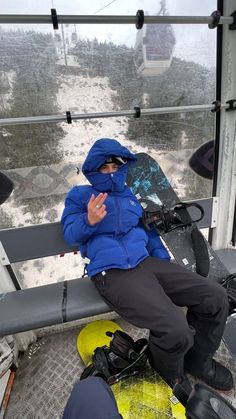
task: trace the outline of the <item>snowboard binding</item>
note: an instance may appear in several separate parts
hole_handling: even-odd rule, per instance
[[[153,224],[156,229],[167,233],[174,230],[178,228],[182,228],[197,222],[203,219],[204,215],[204,210],[199,204],[195,203],[183,203],[183,202],[176,204],[173,208],[168,208],[163,205],[159,206],[151,201],[143,199],[140,203],[145,209],[143,215],[143,222],[144,226],[147,230],[151,230]],[[196,207],[200,212],[199,218],[192,220],[190,216],[186,210],[191,207]]]
[[[98,376],[102,378],[110,385],[115,383],[126,377],[138,375],[145,365],[147,360],[147,350],[148,343],[146,339],[140,339],[135,342],[129,335],[122,331],[117,330],[113,333],[108,331],[105,335],[112,337],[109,348],[107,345],[95,349],[91,364],[84,370],[80,378],[81,381],[89,376]]]
[[[145,200],[140,201],[142,206],[144,207],[143,217],[142,219],[144,227],[147,231],[155,228],[160,235],[168,233],[176,229],[180,228],[184,229],[188,226],[192,226],[191,235],[192,245],[195,256],[196,266],[196,272],[200,275],[205,277],[209,274],[210,264],[208,251],[205,239],[194,224],[199,221],[204,217],[204,209],[197,203],[184,203],[182,202],[178,203],[173,207],[168,209],[166,206],[160,206],[149,200]],[[193,221],[186,209],[192,207],[196,207],[200,212],[200,216]]]

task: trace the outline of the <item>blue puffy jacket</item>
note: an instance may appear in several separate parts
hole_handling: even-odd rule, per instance
[[[169,254],[156,233],[147,234],[140,222],[143,210],[137,199],[125,182],[129,165],[136,161],[135,155],[115,140],[105,138],[96,141],[90,150],[82,168],[84,174],[91,184],[73,187],[68,194],[65,201],[65,207],[62,216],[62,221],[65,240],[71,245],[78,244],[83,257],[89,258],[90,262],[87,268],[88,274],[92,276],[107,269],[114,268],[126,269],[134,267],[149,256],[155,256],[162,259],[170,259]],[[88,225],[87,206],[92,194],[96,196],[101,192],[108,192],[105,202],[107,214],[102,221],[93,226]],[[101,173],[96,170],[112,155],[127,158],[128,163],[120,166],[116,173]]]

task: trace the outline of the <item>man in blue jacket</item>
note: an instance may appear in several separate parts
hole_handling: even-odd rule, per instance
[[[105,138],[96,141],[90,150],[82,168],[84,174],[91,184],[73,187],[66,198],[62,221],[65,240],[71,244],[78,244],[82,255],[90,259],[87,271],[102,297],[112,309],[129,322],[140,328],[150,329],[149,344],[149,361],[153,368],[172,386],[177,382],[187,382],[185,375],[186,371],[199,378],[218,390],[230,390],[233,386],[233,379],[229,370],[213,359],[222,337],[228,312],[228,302],[226,291],[219,285],[209,279],[204,278],[180,266],[169,262],[170,257],[157,234],[148,234],[140,222],[143,210],[137,199],[125,183],[129,165],[136,161],[135,155],[115,140]],[[184,305],[188,308],[186,317],[181,309]]]

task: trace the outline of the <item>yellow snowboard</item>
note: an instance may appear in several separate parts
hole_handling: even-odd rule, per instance
[[[185,419],[185,409],[177,399],[173,395],[172,390],[157,373],[147,365],[144,371],[137,376],[123,379],[111,387],[116,399],[119,411],[124,419]],[[117,330],[123,330],[115,322],[107,320],[99,320],[88,324],[82,329],[77,338],[77,349],[86,367],[91,363],[94,350],[99,346],[109,345],[111,338],[106,335],[107,331],[115,332]]]

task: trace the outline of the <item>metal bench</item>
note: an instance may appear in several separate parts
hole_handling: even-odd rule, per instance
[[[17,290],[0,294],[0,336],[21,332],[71,321],[109,312],[111,310],[102,299],[93,284],[89,278],[81,278],[57,283],[50,284],[43,286],[21,290]],[[60,223],[45,224],[33,226],[0,230],[0,256],[1,268],[6,271],[7,276],[11,270],[11,264],[18,262],[51,256],[75,251],[77,248],[67,245],[63,239],[62,230]],[[218,252],[219,256],[230,272],[236,272],[236,253],[234,249],[225,249]],[[205,208],[205,216],[198,226],[202,229],[211,226],[212,198],[207,199],[198,201]],[[190,214],[194,217],[194,213]]]
[[[58,324],[109,312],[111,310],[102,299],[90,279],[86,277],[27,289],[14,291],[0,294],[0,336],[16,333]],[[47,224],[2,230],[0,232],[1,252],[1,260],[2,266],[9,274],[9,269],[13,263],[66,253],[73,252],[79,248],[67,245],[63,239],[62,230],[60,223],[51,223]]]

